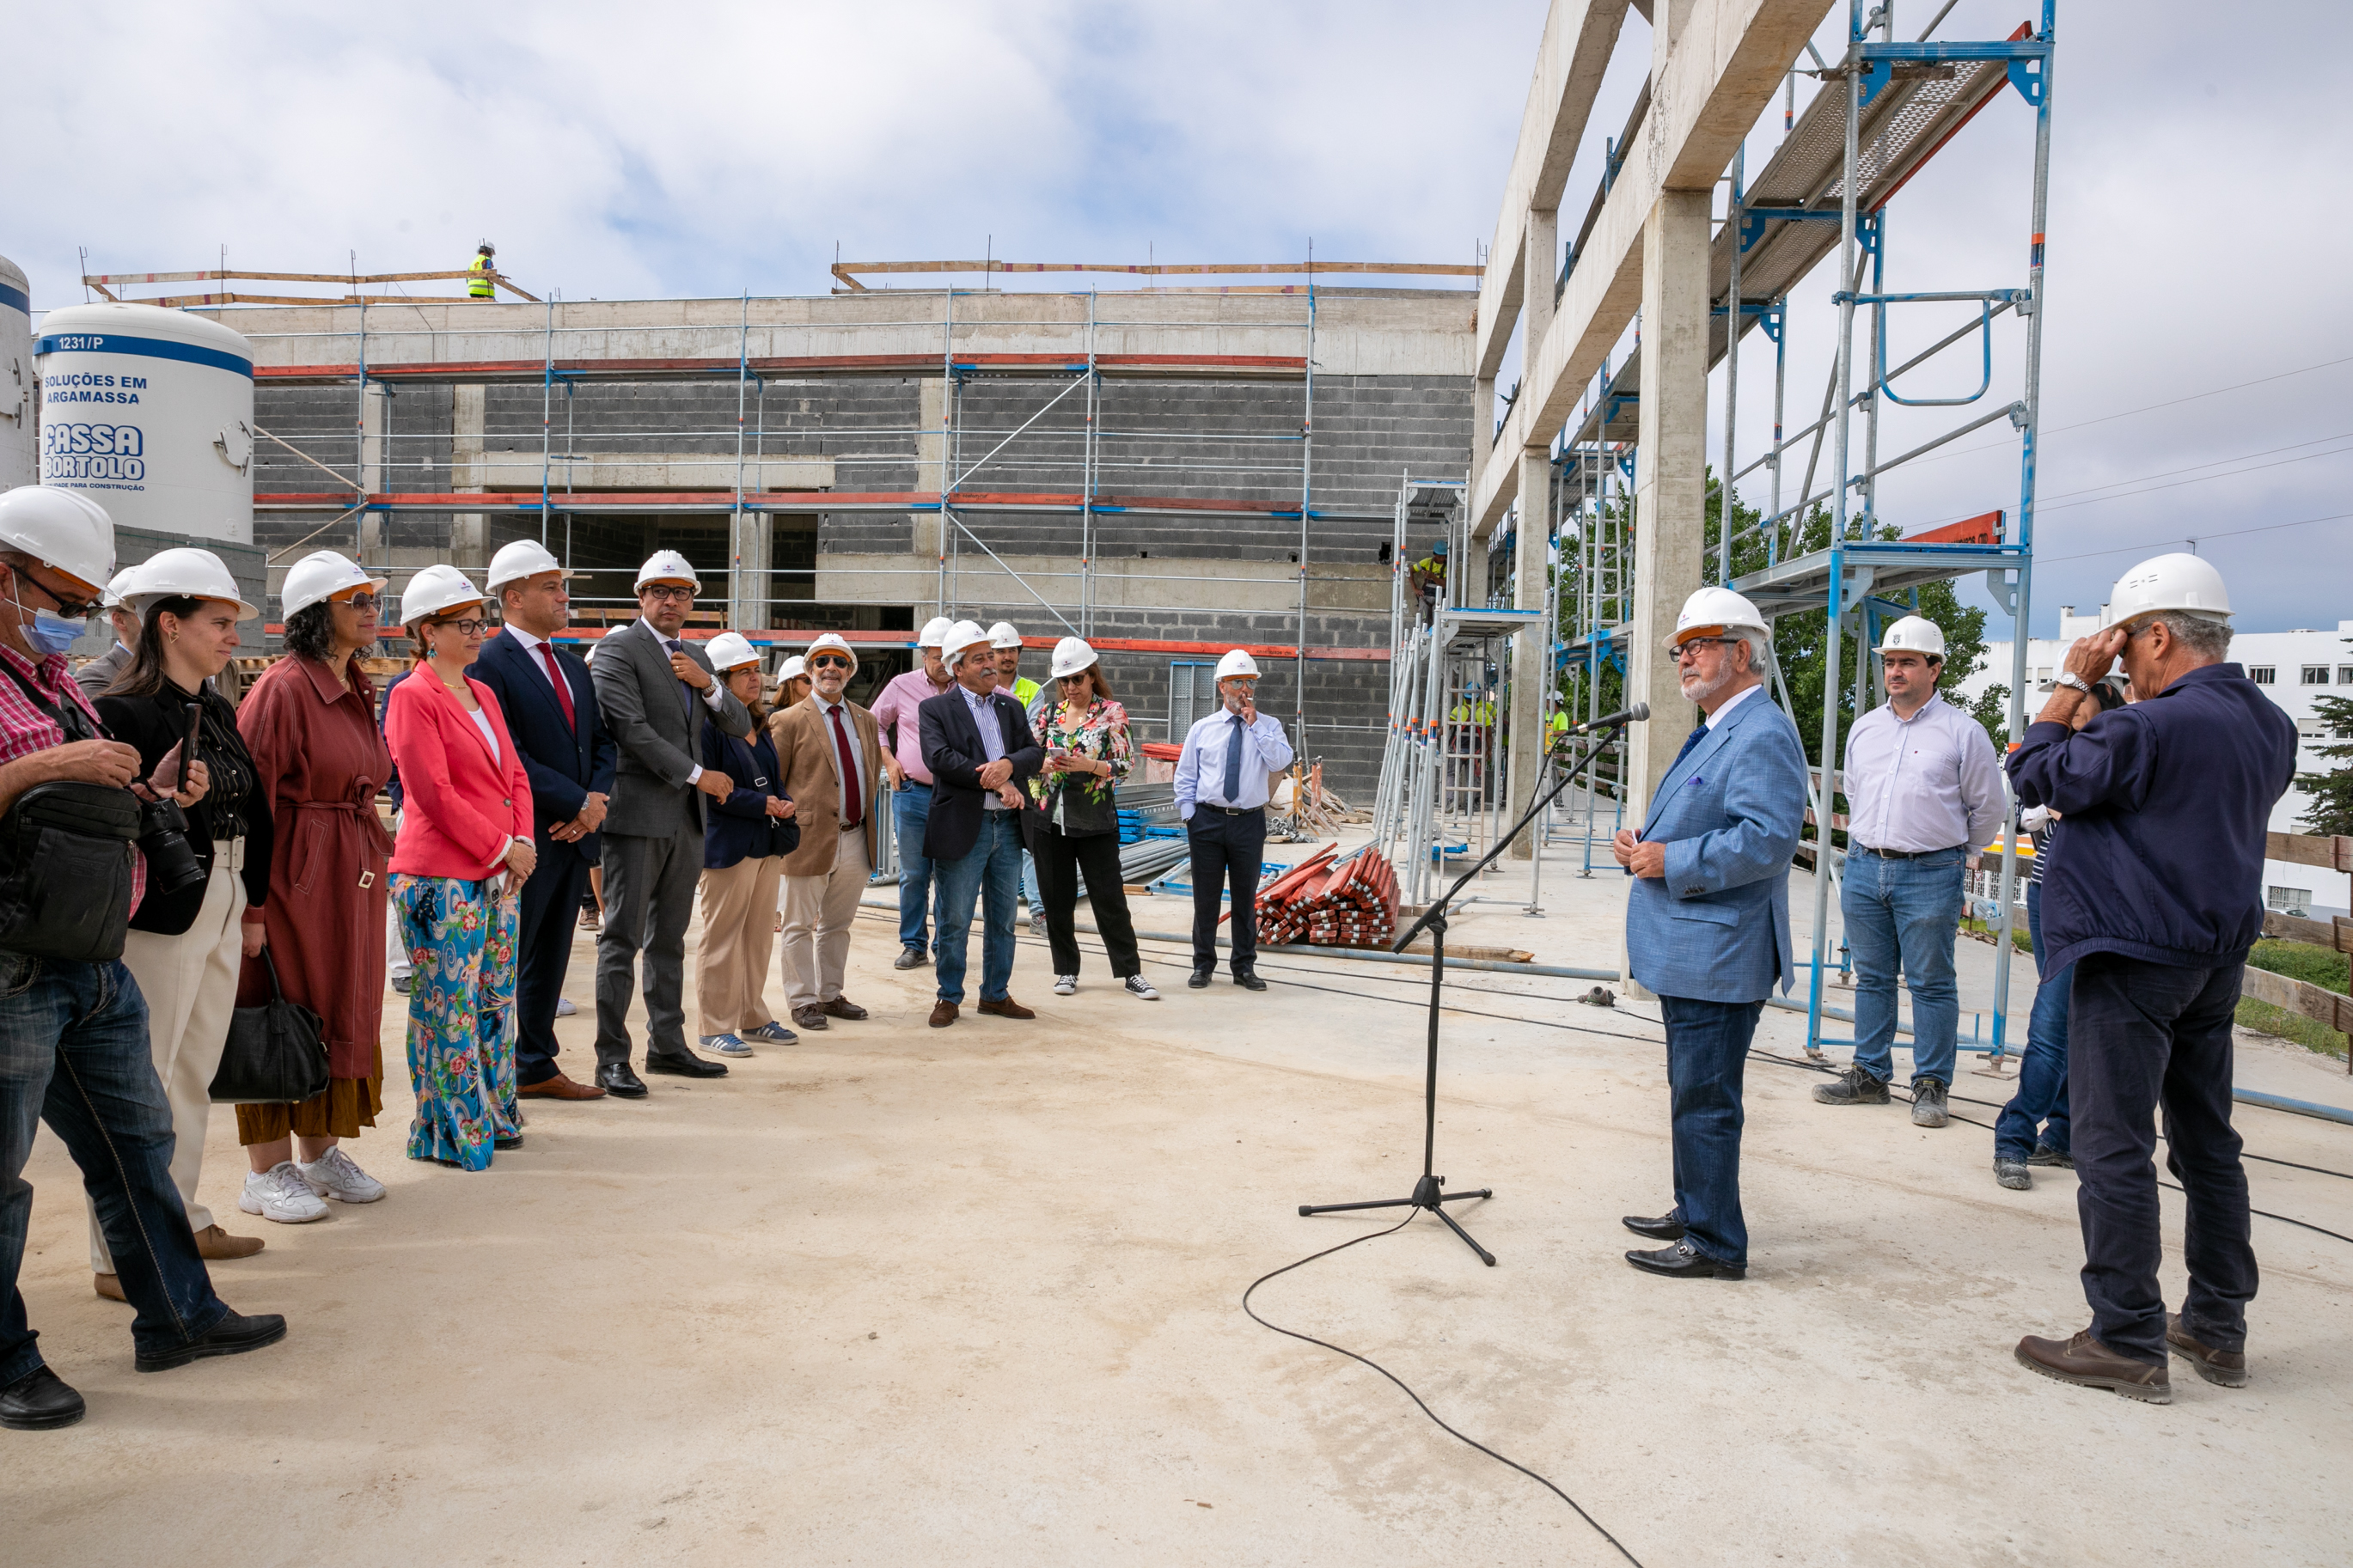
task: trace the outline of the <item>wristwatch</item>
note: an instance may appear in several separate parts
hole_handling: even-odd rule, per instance
[[[2068,669],[2062,669],[2053,681],[2054,686],[2070,688],[2088,695],[2092,694],[2092,687],[2073,671]]]

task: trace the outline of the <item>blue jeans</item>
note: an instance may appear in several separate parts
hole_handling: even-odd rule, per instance
[[[1739,1151],[1744,1121],[1743,1094],[1746,1060],[1763,1003],[1734,1004],[1662,995],[1660,1002],[1667,1036],[1675,1216],[1682,1222],[1694,1249],[1716,1261],[1746,1267],[1747,1238],[1739,1194]]]
[[[1007,999],[1015,954],[1014,916],[1023,849],[1018,812],[984,810],[978,837],[972,849],[957,860],[933,863],[938,889],[935,972],[938,999],[959,1004],[964,1001],[969,927],[977,898],[984,917],[984,960],[980,995],[985,1002]]]
[[[2016,1093],[1998,1116],[1995,1139],[1995,1158],[2025,1161],[2038,1142],[2063,1154],[2070,1150],[2068,1040],[2069,1003],[2073,964],[2042,975],[2032,1005]],[[2030,935],[2039,963],[2045,955],[2041,918],[2041,884],[2030,883],[2026,893]]]
[[[901,870],[899,889],[900,924],[899,936],[902,945],[930,955],[931,948],[927,918],[935,873],[934,863],[922,854],[933,793],[932,785],[909,778],[902,788],[892,793],[892,810]]]
[[[1883,1083],[1893,1078],[1892,1054],[1897,1017],[1898,962],[1913,999],[1914,1083],[1931,1078],[1948,1086],[1953,1082],[1958,1012],[1954,954],[1962,900],[1964,850],[1957,847],[1915,859],[1888,859],[1859,851],[1848,856],[1841,896],[1846,939],[1853,957],[1856,986],[1856,1043],[1853,1061]]]
[[[1022,856],[1020,886],[1022,897],[1027,902],[1033,914],[1042,913],[1044,909],[1034,856],[1030,851],[1025,849]]]
[[[22,1177],[39,1121],[47,1122],[78,1164],[122,1289],[136,1310],[132,1334],[139,1352],[165,1353],[211,1331],[229,1310],[214,1293],[168,1166],[175,1141],[170,1109],[150,1057],[146,1005],[124,964],[63,962],[0,952],[0,1386],[12,1383],[44,1365],[18,1286],[34,1190]]]

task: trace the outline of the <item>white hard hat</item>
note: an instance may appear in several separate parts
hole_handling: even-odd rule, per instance
[[[925,624],[916,640],[919,647],[939,647],[954,623],[944,616],[934,617]]]
[[[409,579],[402,595],[399,607],[400,625],[408,626],[426,616],[438,615],[465,605],[480,605],[487,595],[473,584],[457,566],[438,563],[424,567]]]
[[[682,554],[673,550],[659,550],[648,558],[638,573],[633,591],[642,590],[649,584],[659,582],[683,582],[700,593],[701,584],[694,570]]]
[[[1053,651],[1050,665],[1050,674],[1057,679],[1071,676],[1097,663],[1099,656],[1090,644],[1078,637],[1065,637],[1058,642]]]
[[[810,643],[804,658],[813,658],[819,651],[833,651],[846,656],[850,660],[852,674],[857,670],[859,661],[857,652],[839,634],[829,632],[820,635]]]
[[[2141,616],[2167,611],[2178,612],[2213,621],[2227,622],[2232,614],[2222,577],[2209,562],[2193,554],[2177,552],[2161,555],[2138,563],[2117,580],[2107,608],[2106,626],[2124,626]]]
[[[544,545],[534,540],[524,539],[512,542],[500,549],[491,559],[485,583],[486,592],[495,597],[504,584],[550,572],[560,572],[566,578],[577,574],[563,568],[560,563]]]
[[[105,590],[100,602],[102,607],[110,610],[120,607],[128,608],[127,599],[130,595],[135,592],[135,581],[141,567],[135,565],[121,569],[105,585]]]
[[[988,629],[987,635],[991,647],[997,649],[1012,648],[1018,649],[1023,646],[1021,635],[1009,622],[998,621]]]
[[[307,608],[349,590],[364,586],[380,595],[389,580],[370,575],[364,568],[334,551],[319,551],[300,560],[288,572],[280,588],[281,613],[289,618]]]
[[[15,548],[94,590],[108,583],[116,569],[113,528],[110,515],[99,504],[72,490],[44,485],[28,485],[0,492],[0,544]]]
[[[259,607],[241,600],[238,585],[226,564],[214,552],[196,547],[175,547],[159,552],[142,564],[117,576],[114,587],[124,605],[142,617],[154,601],[171,597],[193,597],[230,603],[237,607],[239,621],[259,616]]]
[[[1907,616],[1894,622],[1885,628],[1878,652],[1882,654],[1902,651],[1913,652],[1941,661],[1946,658],[1947,648],[1944,634],[1936,624],[1922,616]]]
[[[1675,630],[1664,645],[1671,653],[1693,637],[1721,636],[1731,629],[1744,627],[1765,633],[1767,623],[1752,603],[1740,595],[1720,586],[1703,586],[1687,598],[1677,619]]]
[[[1253,658],[1244,648],[1233,648],[1227,652],[1219,660],[1216,668],[1216,679],[1221,681],[1230,679],[1260,679],[1261,673]]]
[[[714,669],[723,672],[730,672],[745,664],[755,664],[760,657],[759,650],[740,634],[728,630],[710,638],[704,645],[704,651]]]
[[[962,620],[955,623],[944,636],[941,647],[944,661],[950,669],[955,670],[964,652],[976,647],[985,647],[990,646],[989,637],[975,621]]]
[[[807,679],[806,658],[802,656],[795,655],[785,660],[776,672],[776,680],[778,686],[795,679]]]

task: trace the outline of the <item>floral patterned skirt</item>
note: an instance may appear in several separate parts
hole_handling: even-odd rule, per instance
[[[497,1140],[519,1136],[514,1060],[514,1007],[519,891],[492,895],[491,882],[396,874],[389,879],[390,899],[414,967],[406,1050],[417,1103],[407,1146],[407,1156],[480,1170],[490,1166]]]

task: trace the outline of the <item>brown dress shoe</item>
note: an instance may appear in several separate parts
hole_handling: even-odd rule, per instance
[[[2168,1314],[2167,1342],[2173,1352],[2190,1361],[2202,1380],[2224,1387],[2243,1387],[2249,1380],[2244,1352],[2226,1352],[2211,1348],[2200,1342],[2186,1329],[2179,1313]]]
[[[822,1031],[828,1027],[827,1009],[818,1005],[807,1005],[792,1011],[793,1023],[803,1030]]]
[[[977,1005],[977,1010],[984,1014],[1019,1020],[1035,1019],[1035,1011],[1019,1004],[1009,996],[998,1001],[981,1000]]]
[[[230,1235],[215,1223],[194,1234],[200,1256],[209,1261],[236,1260],[259,1253],[265,1246],[261,1238]]]
[[[866,1019],[869,1016],[868,1010],[842,996],[838,996],[822,1004],[822,1011],[825,1016],[855,1021]]]
[[[579,1083],[559,1071],[552,1078],[531,1084],[519,1086],[516,1091],[518,1098],[550,1098],[566,1100],[584,1100],[605,1097],[607,1091],[602,1087]]]
[[[120,1283],[118,1276],[109,1273],[100,1273],[93,1276],[95,1292],[100,1298],[127,1304],[127,1298]]]
[[[2063,1342],[2031,1336],[2023,1337],[2015,1350],[2016,1360],[2031,1370],[2055,1380],[2088,1387],[2109,1390],[2126,1397],[2154,1404],[2170,1404],[2172,1395],[2168,1366],[2145,1363],[2113,1352],[2086,1330]]]
[[[958,1004],[944,1000],[938,1000],[929,1016],[929,1027],[939,1028],[948,1026],[956,1021],[959,1012]]]

